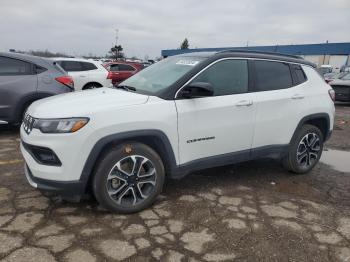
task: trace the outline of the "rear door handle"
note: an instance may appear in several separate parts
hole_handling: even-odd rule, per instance
[[[87,77],[84,75],[79,75],[79,77]]]
[[[300,94],[296,94],[291,97],[293,99],[303,99],[304,97],[304,96]]]
[[[249,106],[253,105],[253,101],[251,100],[242,100],[240,101],[235,104],[237,107],[244,106]]]

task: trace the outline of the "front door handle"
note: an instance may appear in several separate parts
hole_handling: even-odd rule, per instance
[[[304,96],[300,94],[296,94],[291,97],[293,99],[303,99],[304,97]]]
[[[235,104],[237,107],[244,106],[249,106],[253,105],[253,101],[251,100],[242,100],[240,101]]]

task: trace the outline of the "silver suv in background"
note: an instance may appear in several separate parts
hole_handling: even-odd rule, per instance
[[[54,95],[73,91],[74,85],[73,79],[58,65],[53,61],[39,57],[15,53],[0,52],[0,124],[4,124],[8,123],[13,124],[19,123],[22,119],[27,107],[33,102],[40,99]]]

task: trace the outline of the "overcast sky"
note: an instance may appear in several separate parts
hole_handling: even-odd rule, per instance
[[[248,40],[249,45],[264,45],[289,44],[331,42],[350,42],[350,0],[247,0],[243,1],[227,0],[147,0],[142,1],[118,0],[0,0],[0,50],[5,51],[11,48],[22,50],[42,50],[46,49],[57,52],[64,52],[71,55],[86,55],[90,53],[98,55],[105,55],[115,41],[115,29],[119,28],[119,39],[118,43],[122,45],[127,56],[137,56],[142,58],[147,54],[151,57],[159,56],[162,49],[178,48],[185,37],[189,39],[190,47],[225,47],[246,45]]]

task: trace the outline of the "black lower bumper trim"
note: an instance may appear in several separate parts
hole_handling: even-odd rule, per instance
[[[32,173],[27,165],[25,165],[25,171],[28,180],[30,179],[32,183],[36,184],[38,189],[45,191],[50,191],[66,197],[80,196],[84,195],[85,191],[86,185],[84,182],[80,181],[58,181],[50,180],[34,177]]]

